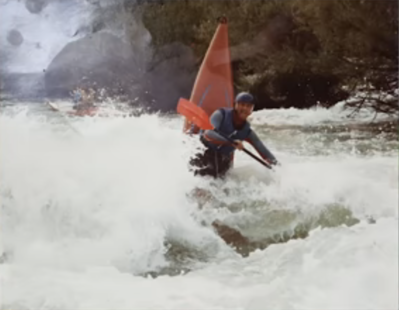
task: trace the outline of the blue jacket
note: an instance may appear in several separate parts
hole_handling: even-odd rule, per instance
[[[270,163],[276,163],[277,161],[274,156],[266,147],[251,128],[249,123],[246,121],[241,129],[235,129],[233,122],[233,116],[234,110],[231,108],[224,108],[217,110],[211,115],[210,120],[213,127],[227,136],[234,140],[246,141],[252,145],[264,160]],[[200,133],[203,142],[207,147],[226,155],[231,155],[236,149],[233,145],[214,130],[205,130]]]

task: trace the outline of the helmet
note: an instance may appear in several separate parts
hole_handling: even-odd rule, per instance
[[[245,103],[254,104],[254,96],[247,92],[242,92],[236,95],[235,102]]]

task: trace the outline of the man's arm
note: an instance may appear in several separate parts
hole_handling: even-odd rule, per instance
[[[253,130],[252,129],[248,137],[245,141],[249,142],[256,150],[264,160],[271,164],[277,164],[277,161],[275,157],[267,148],[259,138]]]
[[[208,141],[214,144],[219,145],[223,145],[232,144],[214,130],[206,130],[204,133],[203,137]],[[223,120],[223,116],[224,118],[223,112],[220,110],[216,110],[210,117],[210,122],[213,127],[218,131],[221,127]]]

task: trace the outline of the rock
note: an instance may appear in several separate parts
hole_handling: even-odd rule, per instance
[[[56,98],[69,97],[71,91],[77,87],[85,87],[104,88],[109,95],[122,95],[132,101],[144,104],[152,110],[167,112],[175,109],[179,98],[183,96],[189,98],[197,71],[194,54],[190,48],[180,43],[175,43],[165,46],[159,50],[154,58],[149,63],[148,58],[149,53],[144,45],[142,46],[138,43],[132,47],[113,34],[103,32],[99,32],[73,42],[65,46],[49,65],[45,73],[45,86],[47,96]]]
[[[181,43],[176,42],[161,48],[152,63],[148,68],[146,75],[146,79],[148,82],[147,90],[153,102],[151,107],[164,112],[171,111],[175,111],[179,97],[189,98],[197,72],[195,58],[192,49]]]
[[[279,108],[289,108],[293,107],[303,109],[318,105],[329,107],[339,101],[346,99],[349,94],[339,89],[339,81],[334,75],[311,74],[304,74],[301,72],[293,72],[288,74],[282,74],[275,76],[268,76],[263,78],[250,89],[257,99],[258,103],[255,110]]]
[[[132,91],[132,85],[140,83],[143,73],[143,69],[139,59],[136,59],[129,45],[113,34],[103,32],[93,34],[68,44],[60,51],[50,64],[45,73],[45,85],[47,96],[52,97],[59,97],[68,96],[71,90],[79,86],[92,86],[107,89],[109,94]]]

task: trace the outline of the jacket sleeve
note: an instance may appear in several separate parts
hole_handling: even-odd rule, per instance
[[[220,135],[214,130],[205,130],[203,137],[208,141],[214,144],[219,145],[223,145],[232,144]],[[210,117],[210,122],[213,127],[218,131],[221,127],[223,119],[223,114],[221,110],[216,110]]]
[[[219,130],[222,124],[223,118],[223,114],[221,110],[217,110],[213,112],[213,113],[210,117],[210,122],[213,127],[218,130]]]
[[[271,164],[277,164],[277,161],[275,157],[267,148],[259,138],[253,130],[252,129],[249,135],[246,140],[248,142],[252,145],[264,160]]]

